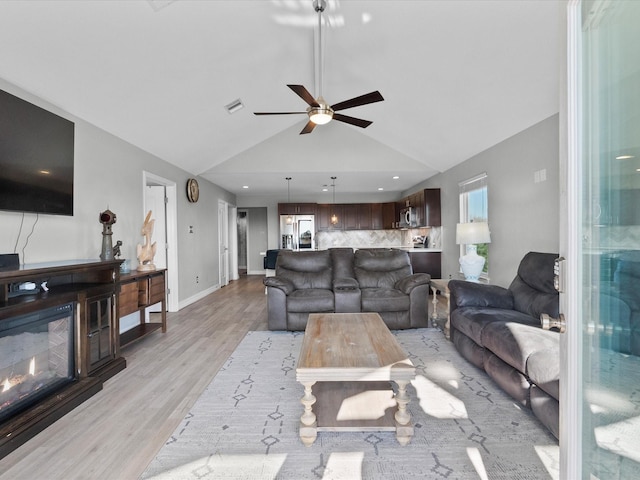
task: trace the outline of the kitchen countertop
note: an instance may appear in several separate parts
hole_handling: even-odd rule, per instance
[[[419,253],[426,252],[442,252],[442,249],[438,248],[420,247],[405,246],[402,246],[398,247],[390,247],[392,248],[396,248],[407,251],[412,252],[421,252]]]

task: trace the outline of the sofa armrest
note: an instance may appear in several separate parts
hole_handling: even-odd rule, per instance
[[[333,291],[344,290],[355,290],[359,289],[359,284],[355,278],[347,277],[343,277],[341,278],[337,278],[333,280]]]
[[[420,285],[430,285],[431,275],[424,273],[416,273],[409,276],[403,278],[399,280],[395,283],[394,288],[401,291],[405,294],[409,295],[414,288]]]
[[[450,280],[448,286],[450,293],[450,312],[452,312],[457,308],[470,306],[499,308],[510,310],[514,309],[514,300],[511,291],[501,286],[484,284],[464,281],[460,280]]]
[[[267,277],[263,279],[263,284],[268,287],[272,287],[277,288],[283,291],[287,295],[293,292],[295,288],[292,282],[286,278],[274,276],[275,277]]]

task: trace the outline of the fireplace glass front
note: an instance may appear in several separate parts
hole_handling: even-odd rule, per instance
[[[74,380],[74,304],[71,303],[39,311],[31,314],[0,320],[0,423],[34,404]]]

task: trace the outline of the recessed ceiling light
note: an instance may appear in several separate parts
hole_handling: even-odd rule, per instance
[[[247,189],[250,187],[247,185],[243,185],[242,187],[243,189]]]
[[[378,187],[378,191],[382,191],[385,189],[382,187]]]
[[[50,175],[51,172],[47,170],[39,170],[39,173],[45,175]]]
[[[229,114],[231,114],[235,113],[243,108],[244,108],[244,106],[241,100],[242,99],[237,99],[232,102],[226,105],[225,106],[226,111],[227,110]]]
[[[623,160],[635,158],[633,155],[621,155],[616,157],[616,160]]]
[[[399,179],[399,176],[396,175],[396,176],[391,177],[395,180]]]
[[[328,188],[327,187],[323,187],[322,190],[323,192],[327,192],[328,190]]]

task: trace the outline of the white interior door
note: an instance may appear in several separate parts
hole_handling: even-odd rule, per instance
[[[167,268],[167,310],[176,313],[179,309],[178,261],[177,220],[177,187],[175,182],[148,172],[143,172],[143,190],[144,200],[142,220],[149,210],[154,211],[153,216],[156,220],[152,240],[157,242],[158,246],[154,262],[157,268]],[[164,249],[159,248],[161,244],[165,245]]]
[[[561,300],[567,323],[566,333],[562,336],[561,419],[561,479],[640,479],[640,68],[640,2],[633,0],[597,0],[569,2],[568,96],[567,229],[561,251],[568,259],[565,292]]]

